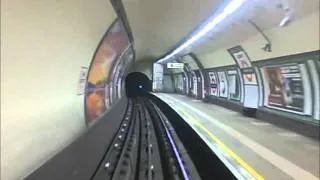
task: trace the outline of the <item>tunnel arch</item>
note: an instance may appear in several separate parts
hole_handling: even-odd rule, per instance
[[[140,72],[132,72],[126,76],[125,83],[126,93],[127,97],[132,97],[143,96],[152,91],[152,84],[150,79],[144,74]]]

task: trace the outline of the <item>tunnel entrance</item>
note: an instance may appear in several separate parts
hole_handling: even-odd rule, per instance
[[[143,96],[152,91],[152,83],[150,79],[144,74],[139,72],[134,72],[129,74],[128,74],[125,80],[125,84],[126,92],[127,97],[132,97]]]

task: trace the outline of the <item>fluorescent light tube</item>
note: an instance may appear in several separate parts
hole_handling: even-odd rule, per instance
[[[208,23],[201,29],[189,39],[177,48],[171,53],[158,61],[158,62],[162,62],[167,60],[176,55],[186,48],[188,47],[211,31],[216,27],[216,25],[223,21],[227,16],[233,13],[241,7],[247,0],[232,0],[223,10],[221,13],[216,16]]]

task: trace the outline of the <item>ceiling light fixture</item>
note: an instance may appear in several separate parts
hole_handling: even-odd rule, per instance
[[[293,12],[290,7],[289,2],[288,0],[283,0],[276,6],[285,12],[285,15],[282,19],[279,24],[280,27],[284,27],[288,25],[292,20],[293,14]]]
[[[233,0],[227,4],[221,13],[216,16],[212,18],[212,20],[208,23],[201,29],[197,32],[190,38],[169,54],[163,58],[157,61],[157,63],[161,63],[167,60],[168,60],[176,55],[186,48],[188,47],[211,31],[221,22],[227,17],[231,14],[233,13],[241,7],[247,0]]]
[[[290,14],[286,14],[285,16],[281,21],[279,25],[280,27],[284,27],[288,25],[291,21],[291,19],[292,19]]]

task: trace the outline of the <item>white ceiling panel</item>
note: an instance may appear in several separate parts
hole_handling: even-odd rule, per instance
[[[179,42],[184,37],[191,32],[202,22],[217,11],[223,0],[133,0],[125,0],[123,1],[134,38],[137,61],[152,60],[160,57]],[[306,15],[319,10],[319,0],[260,0],[253,4],[250,8],[243,11],[232,20],[225,23],[223,27],[219,28],[217,32],[213,33],[211,37],[193,51],[200,53],[211,51],[223,47],[241,42],[258,33],[248,21],[250,19],[256,23],[262,30],[272,28],[278,25],[286,13],[278,4],[287,4],[292,11],[295,19],[300,18]]]

